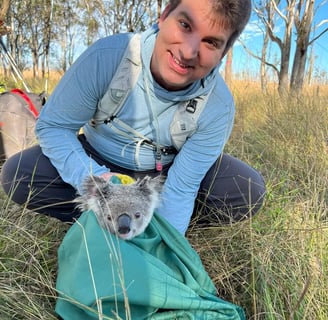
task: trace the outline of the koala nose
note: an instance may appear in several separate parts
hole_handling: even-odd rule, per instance
[[[118,233],[121,234],[127,234],[130,230],[130,226],[131,220],[130,216],[126,214],[123,214],[119,216],[117,220],[118,226]]]

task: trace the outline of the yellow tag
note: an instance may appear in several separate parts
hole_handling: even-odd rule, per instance
[[[135,182],[135,181],[136,180],[131,177],[127,175],[121,174],[115,174],[115,176],[117,176],[120,180],[122,185],[123,184],[131,184]]]

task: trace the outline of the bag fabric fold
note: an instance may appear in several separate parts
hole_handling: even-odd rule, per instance
[[[185,238],[160,216],[155,213],[145,232],[130,241],[124,241],[100,227],[96,217],[91,210],[83,213],[68,231],[61,244],[58,251],[58,272],[56,284],[58,295],[56,306],[56,312],[63,320],[121,319],[144,320],[142,319],[163,320],[175,319],[198,320],[245,320],[243,308],[219,298],[216,294],[216,288],[202,265],[201,259]]]

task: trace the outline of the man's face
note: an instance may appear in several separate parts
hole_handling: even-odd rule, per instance
[[[195,81],[201,79],[209,73],[221,60],[228,40],[232,32],[230,29],[224,28],[223,24],[219,17],[212,12],[212,6],[209,0],[183,0],[173,11],[169,12],[169,6],[166,7],[159,21],[159,31],[151,61],[151,71],[156,81],[163,87],[168,90],[179,90],[186,87]]]

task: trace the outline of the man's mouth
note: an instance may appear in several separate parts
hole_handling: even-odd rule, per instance
[[[192,70],[192,66],[185,63],[180,60],[175,56],[171,53],[170,54],[169,63],[172,69],[179,74],[184,75],[188,73],[191,68]]]
[[[184,64],[174,56],[172,55],[174,62],[180,66],[180,67],[185,68],[189,68],[189,66],[185,64]]]

